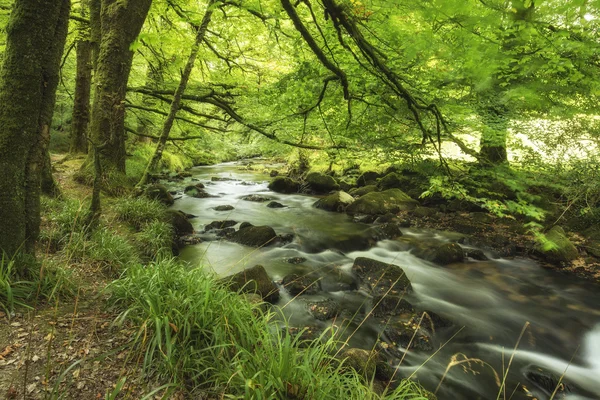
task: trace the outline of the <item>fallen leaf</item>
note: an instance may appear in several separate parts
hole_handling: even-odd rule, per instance
[[[13,348],[11,346],[7,346],[0,354],[0,359],[2,359],[7,356],[11,354],[13,352]]]

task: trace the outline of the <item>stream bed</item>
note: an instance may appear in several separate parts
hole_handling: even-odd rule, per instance
[[[354,279],[351,268],[356,257],[365,257],[400,266],[412,284],[413,291],[405,298],[417,309],[433,311],[454,324],[438,331],[431,337],[433,351],[393,349],[390,364],[399,367],[400,376],[411,376],[429,390],[437,392],[438,399],[549,399],[559,379],[564,373],[563,384],[554,399],[600,400],[600,293],[597,286],[577,278],[540,267],[533,261],[525,259],[494,259],[490,253],[487,261],[473,260],[442,266],[416,257],[413,253],[414,243],[440,243],[457,240],[458,233],[402,228],[402,240],[380,240],[367,250],[353,249],[348,239],[369,229],[372,225],[356,223],[347,214],[324,211],[313,207],[317,197],[299,194],[284,195],[272,192],[267,188],[269,176],[259,172],[245,170],[239,162],[191,169],[193,177],[170,188],[181,191],[186,184],[205,183],[206,192],[217,197],[199,199],[181,194],[172,207],[197,217],[190,220],[197,232],[203,232],[205,226],[213,221],[226,219],[273,227],[278,235],[293,234],[293,241],[256,249],[218,238],[212,233],[201,235],[203,242],[183,248],[179,257],[192,265],[210,269],[220,276],[227,276],[258,264],[263,265],[273,281],[280,282],[289,273],[310,271],[323,275],[320,292],[293,297],[280,285],[281,296],[277,304],[292,327],[316,326],[323,329],[341,321],[315,319],[308,309],[308,303],[332,299],[357,317],[345,323],[350,333],[349,345],[366,349],[375,348],[381,331],[378,325],[364,316],[372,303],[368,291],[340,285],[336,277],[345,282]],[[286,206],[282,208],[268,208],[266,202],[244,201],[241,197],[252,194],[268,197]],[[216,211],[215,206],[233,205],[230,211]],[[498,387],[506,373],[505,391]],[[289,260],[301,260],[298,265]]]

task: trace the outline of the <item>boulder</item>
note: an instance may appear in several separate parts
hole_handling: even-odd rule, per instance
[[[303,294],[314,294],[320,291],[320,277],[310,273],[306,274],[292,273],[287,275],[283,279],[282,284],[288,291],[292,296],[295,296]]]
[[[384,215],[388,213],[396,213],[403,210],[413,210],[418,206],[418,202],[410,197],[399,189],[392,189],[382,192],[371,192],[359,198],[346,209],[347,214]]]
[[[328,193],[334,190],[339,190],[340,187],[333,177],[319,172],[312,172],[307,175],[305,179],[306,183],[311,190],[316,193]]]
[[[325,299],[327,300],[312,302],[308,303],[308,310],[311,315],[315,318],[319,320],[324,321],[334,318],[341,312],[341,307],[335,300],[331,299]]]
[[[341,212],[345,211],[346,208],[355,201],[353,197],[347,193],[343,191],[339,191],[321,199],[314,203],[314,207],[328,211]]]
[[[242,181],[239,179],[232,178],[226,177],[211,177],[211,182],[227,182],[232,181],[230,182],[235,182]]]
[[[221,221],[213,221],[205,226],[205,227],[204,231],[207,232],[213,230],[218,230],[228,228],[233,226],[237,224],[237,221],[231,220],[223,220]]]
[[[386,321],[384,332],[389,341],[396,346],[400,346],[406,349],[412,349],[422,351],[430,351],[434,349],[428,332],[423,329],[417,328],[417,321],[414,320],[406,322],[400,320],[393,319]],[[415,335],[415,330],[417,331]]]
[[[372,379],[376,372],[378,356],[376,352],[355,348],[348,348],[340,354],[339,358],[344,361],[344,365],[353,369],[358,373],[368,379]]]
[[[180,236],[189,235],[194,233],[194,229],[192,225],[189,221],[185,213],[181,211],[173,210],[167,210],[167,217],[173,227],[173,231],[176,236]]]
[[[205,198],[216,197],[209,194],[204,190],[204,186],[203,184],[201,188],[199,185],[189,185],[191,186],[187,186],[184,190],[184,193],[188,196],[196,198]]]
[[[367,171],[362,174],[358,178],[356,183],[358,187],[361,187],[369,185],[376,185],[376,180],[382,176],[378,173],[374,171]]]
[[[398,189],[403,188],[407,180],[407,179],[396,173],[392,172],[393,173],[389,173],[379,180],[377,186],[380,191],[384,191],[389,189],[398,188]]]
[[[558,265],[565,263],[569,263],[579,257],[579,254],[577,249],[566,236],[566,235],[562,227],[558,226],[555,226],[546,233],[546,237],[547,241],[544,243],[536,246],[536,250],[540,252],[546,259],[550,263]]]
[[[462,248],[459,244],[455,243],[447,243],[440,246],[436,249],[435,255],[433,261],[442,265],[445,265],[457,262],[462,262],[465,256]]]
[[[352,270],[364,283],[368,285],[371,291],[374,296],[381,295],[396,295],[404,293],[408,293],[412,291],[412,287],[410,281],[402,269],[398,266],[363,257],[359,257],[355,259]]]
[[[271,208],[285,208],[288,207],[280,203],[275,201],[272,201],[266,205],[268,206],[266,207]]]
[[[402,298],[402,296],[392,295],[380,295],[374,296],[373,301],[373,315],[376,317],[380,317],[401,315],[405,314],[411,316],[415,313],[413,306],[407,301]]]
[[[361,187],[357,188],[354,188],[349,191],[350,192],[348,193],[354,197],[360,197],[365,195],[369,193],[377,191],[377,186],[375,185],[369,185]]]
[[[236,208],[230,205],[221,205],[219,206],[214,207],[214,210],[219,211],[230,211]]]
[[[244,226],[230,236],[231,241],[244,245],[254,247],[260,247],[272,244],[277,238],[277,236],[274,229],[268,226]]]
[[[266,301],[273,303],[279,299],[279,289],[270,278],[262,265],[258,265],[247,269],[231,276],[223,279],[222,282],[233,291],[244,293],[255,293],[261,296]]]
[[[389,222],[378,225],[371,228],[371,234],[373,239],[378,241],[388,239],[395,239],[403,235],[400,229],[399,223],[392,222]]]
[[[252,194],[250,195],[243,196],[242,195],[241,200],[253,202],[264,202],[272,200],[272,198],[255,194]]]
[[[165,186],[159,184],[155,184],[147,187],[144,191],[144,195],[149,198],[156,200],[168,206],[174,205],[174,199]]]
[[[300,185],[297,181],[287,177],[277,177],[269,184],[268,188],[274,192],[283,193],[295,193],[299,191]]]

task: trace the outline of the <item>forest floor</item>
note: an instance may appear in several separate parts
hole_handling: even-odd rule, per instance
[[[126,324],[119,326],[113,324],[117,315],[107,312],[103,290],[112,280],[97,267],[70,262],[68,267],[73,273],[77,285],[75,297],[51,304],[34,304],[31,309],[21,311],[10,316],[0,310],[0,398],[11,399],[102,399],[120,385],[119,398],[140,399],[143,393],[151,393],[160,383],[148,383],[148,378],[142,374],[141,360],[135,357],[140,353],[132,351],[130,343],[137,333],[136,329]],[[91,189],[75,182],[71,177],[83,160],[76,158],[61,162],[62,156],[53,163],[56,167],[55,177],[63,195],[68,198],[84,199],[91,196]],[[44,262],[56,256],[40,249],[38,254],[44,254]],[[159,390],[157,395],[165,391]]]

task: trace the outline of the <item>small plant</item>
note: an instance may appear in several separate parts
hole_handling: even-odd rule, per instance
[[[150,259],[160,259],[172,255],[173,230],[171,224],[159,220],[155,220],[143,226],[142,230],[136,236],[136,242],[142,255]]]
[[[143,197],[139,197],[135,198],[124,198],[118,199],[114,206],[118,219],[126,222],[139,231],[147,224],[153,221],[160,220],[165,220],[165,207],[160,202]]]
[[[127,267],[131,265],[139,262],[139,258],[136,249],[124,238],[105,228],[100,228],[93,233],[90,241],[87,245],[85,252],[85,256],[91,261],[100,265],[110,275],[114,275],[118,274]]]

